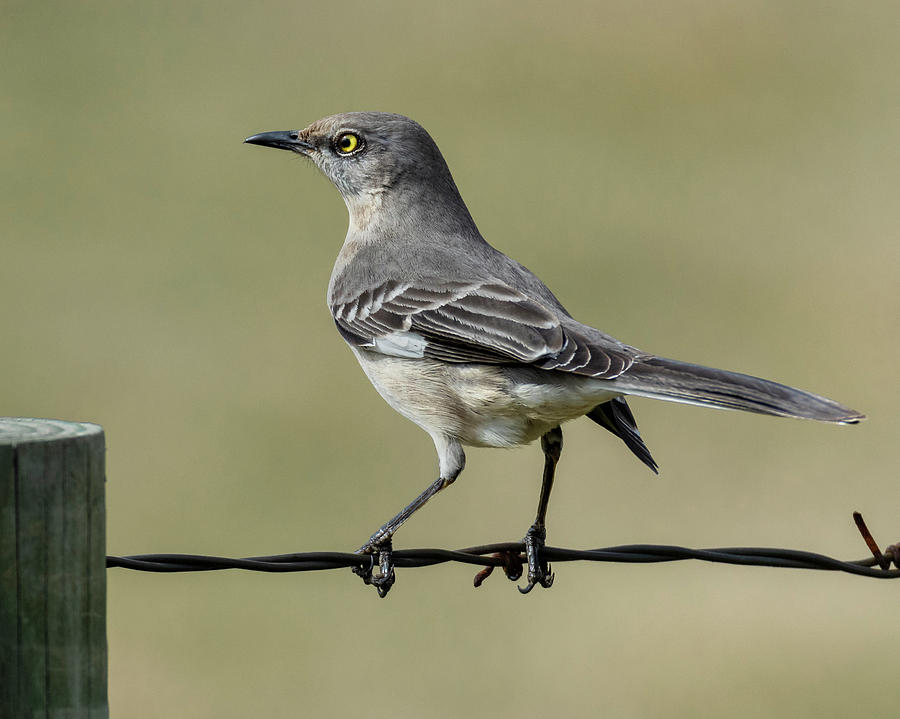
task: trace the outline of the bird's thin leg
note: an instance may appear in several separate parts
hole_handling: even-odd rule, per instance
[[[456,478],[455,474],[452,478],[440,478],[430,485],[408,505],[396,515],[377,530],[364,545],[356,551],[360,554],[377,555],[379,570],[378,576],[373,574],[373,564],[365,567],[355,567],[353,571],[363,578],[364,582],[375,586],[380,596],[384,597],[394,583],[395,579],[392,557],[392,537],[399,527],[405,522],[433,496],[451,484]]]
[[[560,457],[563,443],[561,428],[558,426],[542,435],[541,444],[545,459],[541,490],[535,523],[528,530],[524,539],[528,568],[528,583],[525,588],[519,587],[520,592],[524,594],[529,592],[537,585],[548,588],[552,585],[554,578],[549,565],[540,555],[546,539],[546,515],[556,467]]]

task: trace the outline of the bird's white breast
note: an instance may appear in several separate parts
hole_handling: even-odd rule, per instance
[[[463,363],[447,363],[419,357],[388,356],[375,352],[351,348],[375,388],[394,409],[433,435],[442,434],[470,446],[510,447],[529,443],[563,422],[583,415],[597,405],[619,394],[611,390],[607,381],[576,375],[524,367]]]

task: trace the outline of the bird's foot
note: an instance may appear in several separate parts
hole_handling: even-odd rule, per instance
[[[555,576],[551,571],[550,565],[540,555],[545,545],[546,531],[545,527],[535,524],[530,527],[524,538],[528,571],[527,575],[528,583],[526,587],[518,587],[519,591],[524,594],[528,593],[537,585],[547,588],[551,587]]]
[[[384,598],[395,582],[395,575],[392,554],[392,544],[390,536],[379,540],[374,537],[357,550],[356,554],[369,555],[369,565],[353,567],[352,571],[363,579],[364,583],[375,587],[380,597]]]

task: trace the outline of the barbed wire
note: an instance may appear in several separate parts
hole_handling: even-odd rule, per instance
[[[855,511],[854,521],[873,556],[864,559],[847,561],[808,551],[778,548],[738,547],[695,549],[678,546],[647,544],[625,545],[587,550],[568,549],[548,546],[541,550],[542,559],[554,562],[585,561],[646,564],[679,561],[690,559],[723,564],[834,571],[881,579],[900,578],[900,543],[889,546],[882,552],[869,531],[861,515]],[[105,566],[160,573],[239,569],[264,572],[292,572],[315,571],[352,567],[371,568],[372,555],[328,551],[236,558],[183,554],[150,554],[126,556],[107,556]],[[395,550],[392,554],[393,564],[399,568],[425,567],[450,562],[481,566],[482,570],[475,577],[475,587],[479,586],[495,568],[501,567],[509,578],[516,579],[522,574],[524,546],[522,542],[507,542],[477,546],[456,550],[428,548]]]

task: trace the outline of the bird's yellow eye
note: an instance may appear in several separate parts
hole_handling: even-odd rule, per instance
[[[359,149],[361,143],[359,138],[355,133],[346,132],[339,135],[335,142],[335,148],[338,153],[344,155],[348,155]]]

